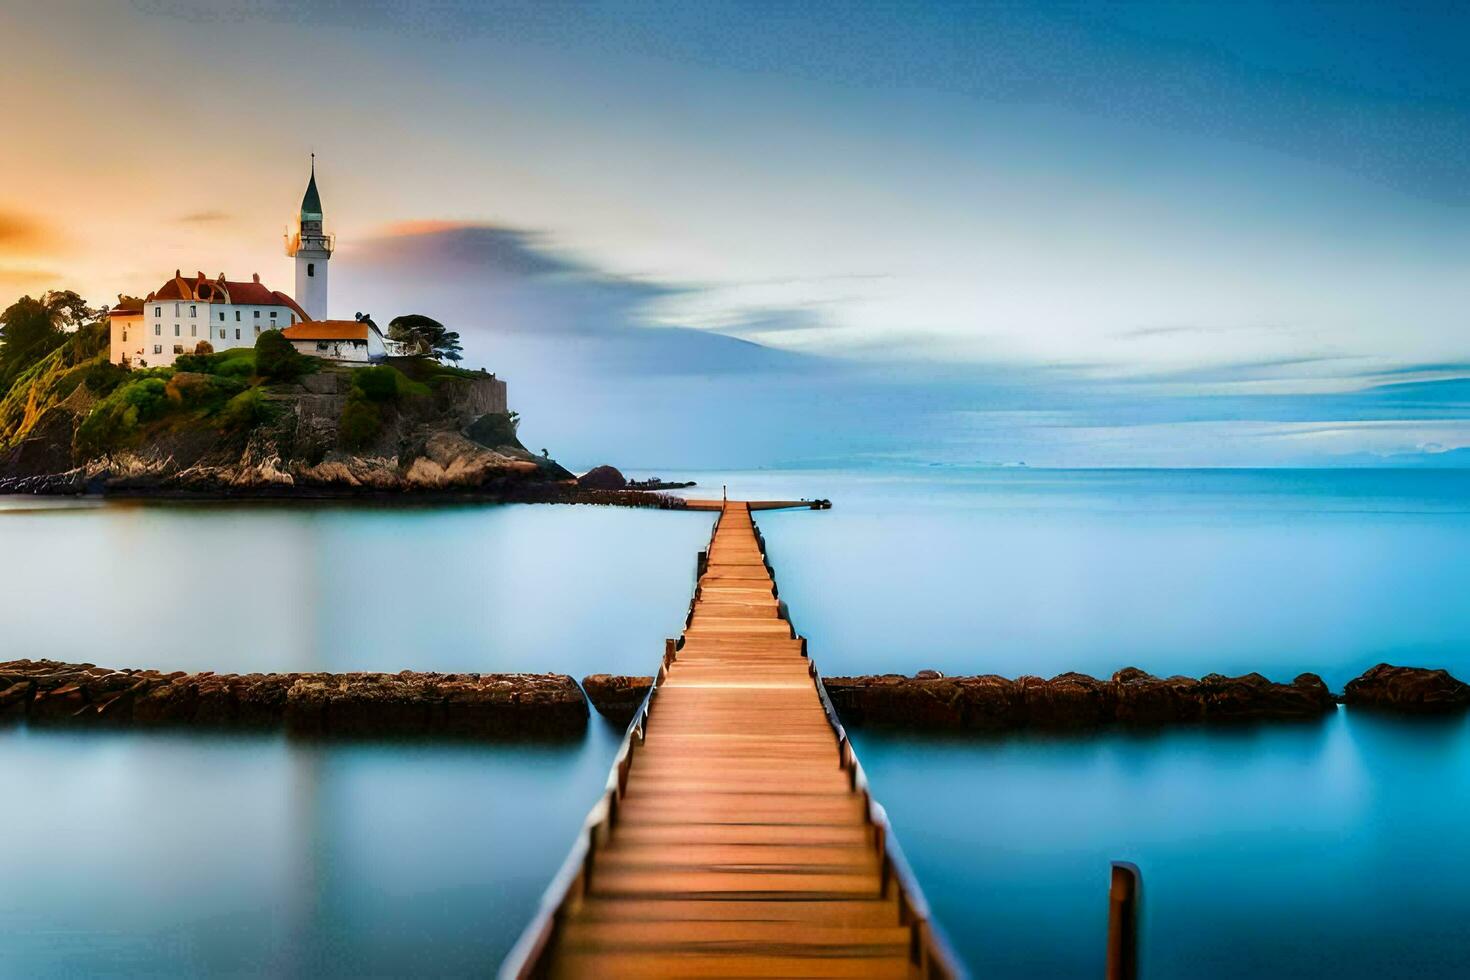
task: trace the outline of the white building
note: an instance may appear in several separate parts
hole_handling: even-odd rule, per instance
[[[187,280],[175,268],[172,279],[148,294],[140,313],[112,317],[112,363],[139,367],[165,367],[181,354],[192,354],[200,341],[207,341],[218,352],[234,347],[255,347],[257,336],[271,329],[284,329],[307,318],[306,313],[289,295],[261,284],[259,275],[251,276],[250,282],[231,282],[223,273],[213,280],[202,272]]]
[[[237,347],[251,347],[264,330],[285,328],[308,319],[304,310],[290,297],[261,283],[258,273],[249,281],[229,281],[221,274],[212,280],[202,272],[185,279],[177,269],[174,276],[142,301],[141,311],[111,316],[111,361],[138,367],[169,366],[179,354],[192,353],[200,341],[208,341],[216,352]]]
[[[298,352],[327,360],[355,363],[367,363],[381,358],[392,343],[386,341],[376,326],[369,320],[309,320],[287,328],[282,332]]]
[[[211,280],[201,271],[191,278],[182,277],[181,270],[139,304],[122,302],[111,312],[111,362],[140,367],[171,366],[178,355],[193,352],[200,341],[208,341],[215,351],[253,346],[260,333],[326,317],[327,309],[327,268],[334,245],[333,239],[323,233],[323,215],[314,173],[315,161],[294,234],[287,234],[287,254],[295,257],[297,299],[263,285],[257,273],[248,281],[227,280],[223,273]],[[349,341],[342,351],[351,354],[356,347]],[[381,337],[376,353],[382,354]]]
[[[325,320],[328,316],[328,266],[335,244],[333,236],[326,235],[323,230],[323,211],[315,179],[313,153],[311,178],[304,196],[295,230],[286,234],[286,254],[295,259],[295,296],[312,320]]]

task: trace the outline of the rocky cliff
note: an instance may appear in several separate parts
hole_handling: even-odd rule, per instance
[[[99,393],[76,381],[62,398],[52,375],[39,371],[27,390],[10,393],[17,405],[31,407],[0,445],[0,493],[95,493],[115,495],[279,496],[341,496],[402,493],[455,494],[520,499],[547,499],[571,493],[574,477],[549,458],[531,454],[516,440],[514,416],[505,411],[505,384],[492,376],[404,360],[368,379],[361,370],[327,364],[290,382],[265,384],[206,373],[155,371],[159,408],[125,392]],[[97,447],[87,437],[99,415],[110,411],[122,421],[112,428],[125,434]],[[385,391],[365,384],[388,379]],[[144,404],[145,421],[131,402]]]

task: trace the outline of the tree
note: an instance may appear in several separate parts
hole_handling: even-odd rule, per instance
[[[437,360],[460,361],[462,349],[458,333],[449,330],[441,323],[421,314],[409,314],[394,318],[389,324],[388,339],[400,343],[411,355],[432,357]]]
[[[310,371],[310,359],[299,353],[279,329],[272,329],[263,332],[257,339],[255,345],[255,369],[260,376],[269,380],[291,380]]]
[[[193,354],[201,357],[211,355],[215,353],[213,346],[208,340],[199,340],[196,345]]]
[[[17,376],[63,343],[66,335],[56,325],[55,314],[46,301],[49,293],[40,300],[25,295],[0,313],[0,393],[8,390]]]
[[[74,331],[98,319],[103,311],[88,306],[79,294],[70,290],[49,291],[43,295],[41,302],[55,327],[69,332]]]

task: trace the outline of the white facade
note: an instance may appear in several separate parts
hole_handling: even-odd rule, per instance
[[[193,352],[201,341],[207,341],[217,351],[253,346],[262,332],[326,319],[328,306],[328,266],[335,245],[331,236],[324,234],[320,198],[315,181],[314,166],[294,233],[286,235],[286,253],[295,259],[295,298],[264,286],[256,274],[251,281],[227,281],[222,274],[212,280],[201,272],[187,279],[177,269],[172,279],[146,297],[139,312],[131,299],[127,311],[113,311],[110,358],[113,363],[144,367],[171,366],[179,355]],[[305,354],[349,361],[368,360],[374,353],[381,354],[381,338],[373,331],[379,350],[371,350],[372,338],[359,342],[355,337],[328,337],[341,345],[318,350],[316,337],[308,344],[295,344]]]
[[[298,246],[294,252],[295,264],[295,296],[302,307],[312,319],[327,319],[328,269],[331,250],[324,244],[328,241],[323,235],[310,238],[303,234],[297,237]]]
[[[257,276],[253,283],[226,283],[221,280],[184,280],[177,276],[143,303],[142,317],[127,317],[113,323],[111,359],[115,364],[126,360],[135,367],[171,366],[178,355],[193,352],[200,341],[208,341],[216,351],[253,346],[262,331],[288,327],[304,319],[289,300],[262,287]],[[230,286],[259,300],[269,295],[275,302],[238,303],[229,301]]]
[[[370,363],[371,355],[368,342],[363,340],[300,340],[292,339],[292,345],[297,351],[303,354],[327,360],[350,363]]]
[[[287,235],[286,254],[295,259],[295,299],[313,320],[328,319],[328,283],[329,263],[334,247],[334,239],[324,233],[322,205],[315,181],[313,156],[312,174],[302,202],[295,233]]]

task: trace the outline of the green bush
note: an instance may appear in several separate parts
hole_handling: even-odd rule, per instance
[[[219,416],[222,427],[229,429],[247,429],[268,421],[272,413],[269,404],[259,388],[250,388],[238,393],[225,404]]]
[[[399,380],[401,376],[394,368],[386,366],[373,366],[359,369],[353,372],[353,384],[368,400],[381,403],[396,398],[399,392]]]
[[[90,366],[77,366],[68,370],[54,383],[52,396],[58,400],[63,400],[79,387],[84,384],[86,376],[90,370]]]
[[[213,374],[223,377],[248,378],[255,373],[255,365],[254,352],[247,348],[245,351],[248,356],[242,357],[227,357],[223,355],[214,355],[212,361]]]
[[[257,339],[254,347],[256,372],[262,377],[272,381],[290,381],[314,370],[316,366],[313,359],[299,353],[279,329],[264,331]]]
[[[347,448],[355,450],[365,448],[377,438],[382,426],[382,414],[378,405],[355,393],[347,399],[340,421],[339,433],[342,444]]]
[[[134,379],[119,387],[97,404],[78,428],[76,438],[78,446],[86,451],[97,451],[116,447],[136,433],[142,425],[161,417],[168,408],[167,381],[163,378],[150,376]]]
[[[173,404],[184,407],[204,407],[213,408],[221,406],[224,402],[244,388],[244,382],[238,379],[191,372],[177,371],[166,384],[165,393]]]

